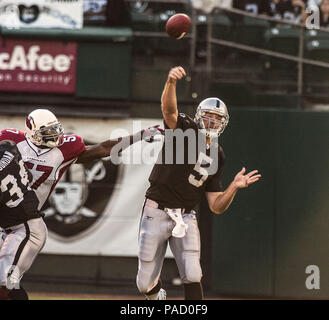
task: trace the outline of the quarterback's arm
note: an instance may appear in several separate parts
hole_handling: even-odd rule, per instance
[[[161,106],[164,119],[166,123],[170,129],[175,129],[177,124],[178,110],[177,106],[176,87],[176,82],[186,76],[185,70],[181,67],[175,67],[170,70],[161,98]]]
[[[245,175],[244,174],[246,170],[245,168],[241,168],[243,169],[236,175],[234,179],[228,187],[224,192],[207,192],[206,195],[210,209],[216,214],[223,214],[230,205],[239,189],[248,187],[248,185],[256,182],[260,179],[261,175],[257,174],[259,170],[254,170]]]

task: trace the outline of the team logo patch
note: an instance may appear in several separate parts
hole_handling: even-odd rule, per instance
[[[27,23],[31,23],[35,21],[36,21],[39,16],[40,11],[38,6],[34,5],[28,7],[24,5],[20,5],[18,6],[19,12],[19,17],[22,22]]]
[[[32,117],[30,116],[26,118],[26,125],[28,129],[33,130],[31,129],[36,127],[36,126],[34,121]]]
[[[45,205],[44,213],[45,215],[45,221],[50,232],[50,236],[65,242],[79,239],[87,235],[97,225],[101,223],[104,218],[103,214],[108,203],[113,193],[115,186],[120,175],[120,166],[112,164],[110,161],[102,160],[98,160],[86,165],[78,164],[73,164],[64,174],[61,179],[57,184]]]

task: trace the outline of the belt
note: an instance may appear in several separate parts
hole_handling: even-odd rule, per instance
[[[147,198],[145,204],[146,205],[150,207],[162,210],[165,210],[166,208],[171,209],[175,209],[173,208],[169,208],[162,205],[153,200]],[[181,209],[181,212],[184,213],[186,212],[187,213],[191,212],[193,209],[189,208],[175,208],[176,209]]]

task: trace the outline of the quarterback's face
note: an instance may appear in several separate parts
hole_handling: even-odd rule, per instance
[[[203,123],[205,128],[213,129],[217,129],[220,127],[221,121],[223,118],[223,117],[217,114],[206,112],[205,112],[202,118]]]
[[[81,184],[77,183],[59,182],[51,196],[51,200],[55,207],[58,212],[63,215],[71,215],[75,214],[81,205],[83,188]]]

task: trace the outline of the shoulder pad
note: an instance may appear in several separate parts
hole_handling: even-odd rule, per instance
[[[20,142],[25,140],[25,136],[24,132],[21,131],[16,129],[5,129],[1,131],[0,132],[0,141],[5,140],[10,140],[16,143],[16,144]]]

